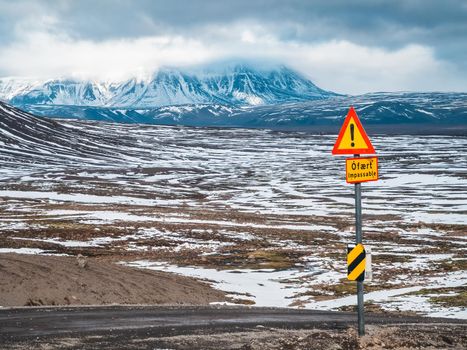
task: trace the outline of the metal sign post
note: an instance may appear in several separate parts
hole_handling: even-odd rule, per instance
[[[342,126],[332,151],[332,155],[354,155],[354,158],[348,158],[346,161],[346,182],[355,184],[355,214],[356,242],[355,246],[348,246],[347,255],[348,275],[348,279],[357,282],[358,328],[358,335],[362,337],[365,333],[364,308],[364,291],[363,282],[365,278],[366,266],[366,252],[362,242],[362,214],[361,191],[361,183],[369,181],[378,181],[378,157],[373,157],[361,158],[359,154],[374,154],[375,150],[370,141],[353,107],[351,107]]]
[[[356,240],[356,244],[362,244],[362,217],[361,194],[361,183],[355,183],[355,206]],[[358,313],[358,334],[361,336],[365,334],[364,315],[364,294],[363,281],[357,281],[357,291]],[[355,155],[355,157],[359,157],[359,155]]]

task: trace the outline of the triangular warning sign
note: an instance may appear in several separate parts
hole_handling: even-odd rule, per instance
[[[351,107],[342,126],[331,154],[374,154],[375,150],[370,141],[353,107]]]

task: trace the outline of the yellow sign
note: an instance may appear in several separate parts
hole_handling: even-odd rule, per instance
[[[344,154],[373,154],[375,151],[353,107],[351,107],[342,126],[332,152],[333,155]]]
[[[378,181],[378,157],[358,157],[356,158],[346,158],[346,183],[357,183],[371,181]]]
[[[348,280],[357,281],[363,281],[365,276],[366,259],[366,255],[364,246],[360,243],[353,247],[348,245],[347,263],[348,267]]]

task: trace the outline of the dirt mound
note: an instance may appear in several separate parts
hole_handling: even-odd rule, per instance
[[[131,268],[93,259],[78,259],[74,257],[24,255],[15,254],[0,254],[0,306],[76,305],[125,304],[185,304],[202,305],[217,301],[225,301],[225,293],[213,289],[208,285],[189,278],[161,272],[149,271]]]

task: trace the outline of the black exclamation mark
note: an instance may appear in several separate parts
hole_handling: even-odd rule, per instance
[[[353,143],[354,139],[354,124],[350,124],[351,142],[352,140],[351,145],[351,147],[354,147],[355,145],[354,141]]]

